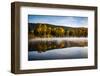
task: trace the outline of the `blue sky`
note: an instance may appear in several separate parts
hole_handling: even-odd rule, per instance
[[[65,26],[76,27],[87,27],[88,23],[88,17],[84,17],[74,16],[57,16],[43,15],[28,15],[28,23],[45,23],[57,25],[61,26]]]

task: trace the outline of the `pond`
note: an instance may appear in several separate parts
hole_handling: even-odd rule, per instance
[[[28,50],[28,59],[29,61],[36,60],[45,60],[60,59],[72,59],[87,58],[88,56],[88,50],[87,43],[88,45],[87,39],[80,39],[82,40],[78,39],[70,39],[72,40],[68,39],[65,39],[61,40],[63,39],[58,40],[60,39],[49,40],[43,39],[45,40],[37,40],[29,41]]]

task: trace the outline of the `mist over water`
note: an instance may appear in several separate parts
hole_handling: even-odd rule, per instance
[[[87,45],[88,47],[87,43],[88,45],[87,40],[87,38],[72,38],[74,39],[68,38],[70,39],[66,38],[68,39],[64,38],[59,38],[57,39],[50,39],[52,40],[48,39],[47,40],[45,39],[41,40],[37,39],[31,40],[29,42],[28,55],[28,59],[29,61],[34,60],[46,60],[61,59],[77,59],[84,58],[88,58],[88,49]]]

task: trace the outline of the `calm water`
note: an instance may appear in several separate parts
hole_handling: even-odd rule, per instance
[[[46,60],[50,59],[48,60],[53,59],[74,59],[83,58],[87,58],[88,56],[88,51],[87,47],[71,47],[73,48],[68,48],[58,49],[50,50],[45,52],[39,53],[36,51],[31,51],[28,53],[29,57],[28,59],[31,60]]]
[[[28,54],[28,59],[29,61],[34,60],[45,60],[60,59],[72,59],[87,58],[88,56],[88,51],[87,42],[86,38],[85,40],[77,40],[79,41],[72,39],[74,40],[70,40],[66,39],[68,40],[52,40],[46,41],[48,40],[41,40],[43,41],[39,40],[29,42],[29,44],[28,48],[29,46],[28,51],[29,49]]]

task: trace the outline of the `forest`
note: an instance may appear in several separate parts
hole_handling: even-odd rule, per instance
[[[88,35],[88,28],[82,27],[67,27],[67,24],[66,27],[62,25],[58,26],[58,25],[49,24],[43,23],[28,23],[28,37],[31,38],[44,38],[59,37],[87,37]]]

